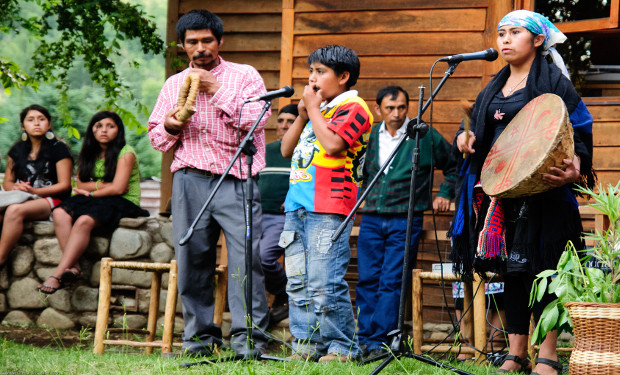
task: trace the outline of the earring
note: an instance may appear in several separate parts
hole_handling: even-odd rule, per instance
[[[51,140],[55,138],[55,134],[51,131],[47,131],[45,134],[46,139]]]
[[[28,137],[27,133],[24,131],[23,133],[22,131],[21,140],[25,142],[26,140],[27,142]]]

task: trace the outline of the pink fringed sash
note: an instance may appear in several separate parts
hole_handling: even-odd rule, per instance
[[[485,217],[485,221],[482,229],[479,235],[476,253],[477,257],[484,259],[490,259],[499,257],[503,260],[507,258],[504,221],[504,212],[503,203],[501,198],[490,197],[490,204]],[[473,207],[476,215],[476,220],[480,220],[480,212],[484,196],[485,196],[480,183],[477,183],[474,189]]]

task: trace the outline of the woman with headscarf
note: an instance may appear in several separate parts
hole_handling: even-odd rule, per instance
[[[506,15],[498,25],[497,45],[504,60],[508,63],[478,95],[471,116],[471,128],[467,138],[462,123],[454,142],[460,153],[469,154],[462,163],[457,188],[457,210],[450,232],[453,242],[452,257],[457,271],[467,278],[475,272],[493,271],[503,275],[505,283],[505,307],[510,350],[498,373],[523,371],[529,372],[531,368],[527,354],[530,313],[538,320],[544,308],[554,297],[548,295],[529,309],[529,295],[535,275],[545,269],[554,268],[569,239],[579,248],[584,246],[580,237],[582,229],[576,198],[571,188],[575,183],[590,186],[594,185],[594,173],[592,169],[592,117],[570,81],[564,62],[553,46],[567,39],[545,16],[526,10],[517,10]],[[543,176],[543,181],[553,188],[549,191],[521,198],[491,200],[477,185],[485,158],[495,141],[512,119],[530,100],[544,93],[553,93],[562,98],[567,108],[574,133],[575,157],[563,160],[565,168],[551,168],[550,173]],[[561,372],[562,366],[558,363],[556,349],[557,337],[555,331],[549,333],[541,345],[534,374],[553,374]],[[500,256],[491,257],[481,251],[489,242],[500,239]],[[493,233],[484,225],[488,214],[502,223]],[[552,62],[548,62],[547,55],[551,57]]]

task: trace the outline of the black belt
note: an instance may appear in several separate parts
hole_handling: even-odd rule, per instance
[[[209,177],[218,178],[222,176],[219,174],[215,174],[209,171],[199,169],[190,167],[186,167],[182,169],[186,172],[189,172],[201,175],[207,177]]]

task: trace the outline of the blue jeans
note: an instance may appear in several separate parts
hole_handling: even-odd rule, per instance
[[[397,328],[405,243],[407,218],[396,216],[364,214],[361,221],[357,249],[359,278],[356,288],[356,304],[358,311],[359,336],[360,344],[365,344],[369,350],[384,348],[384,343],[389,345],[387,334]],[[414,267],[423,220],[422,216],[414,216],[412,226],[411,248],[410,255],[410,270]]]
[[[344,232],[336,242],[332,243],[331,237],[343,220],[342,215],[313,213],[302,209],[286,213],[284,230],[281,236],[280,245],[285,248],[285,268],[288,279],[287,290],[289,297],[289,318],[290,330],[295,339],[293,345],[296,353],[309,354],[316,357],[331,353],[338,353],[357,358],[361,353],[355,331],[355,322],[348,285],[344,278],[350,258],[349,238],[353,222],[351,221]]]

